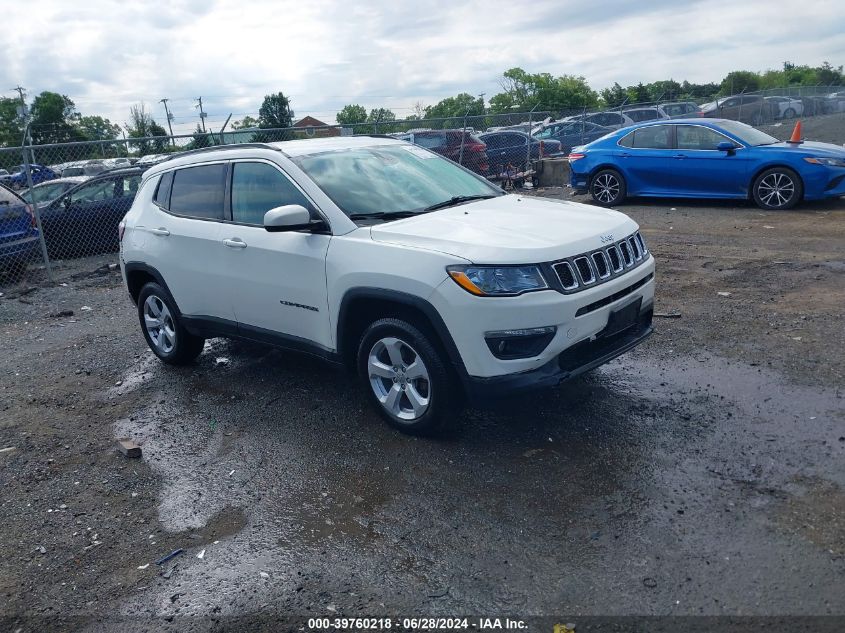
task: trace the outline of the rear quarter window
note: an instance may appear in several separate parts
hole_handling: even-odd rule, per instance
[[[173,171],[162,174],[154,195],[153,201],[162,208],[169,209],[170,197],[173,178]]]

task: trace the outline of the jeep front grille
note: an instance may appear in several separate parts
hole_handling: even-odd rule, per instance
[[[595,284],[601,283],[624,274],[646,261],[648,250],[640,233],[637,232],[603,248],[580,254],[552,264],[563,291],[568,293],[578,291]]]

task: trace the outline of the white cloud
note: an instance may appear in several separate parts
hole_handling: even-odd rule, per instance
[[[287,0],[183,0],[165,4],[88,0],[81,6],[56,0],[37,0],[3,7],[7,27],[0,44],[0,88],[23,84],[32,96],[45,89],[69,94],[82,113],[100,113],[122,124],[131,104],[144,100],[163,123],[162,97],[170,97],[177,130],[190,131],[198,121],[193,99],[201,95],[213,126],[218,127],[229,113],[255,115],[264,94],[281,90],[291,97],[297,115],[311,114],[328,121],[347,102],[389,107],[403,117],[418,99],[428,104],[461,91],[494,95],[501,72],[516,65],[533,72],[584,75],[594,88],[669,78],[716,82],[732,69],[765,70],[786,60],[814,65],[826,59],[837,65],[845,58],[845,20],[839,1],[819,0],[797,9],[793,3],[758,0],[654,1],[643,3],[615,0],[594,2],[550,1],[522,5],[504,0],[440,1],[347,3],[319,0],[304,3]]]

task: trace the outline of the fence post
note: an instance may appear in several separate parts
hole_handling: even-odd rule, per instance
[[[39,234],[39,240],[49,282],[54,282],[53,275],[45,240],[43,227],[40,216],[38,205],[33,195],[31,206],[36,220],[36,224]],[[32,192],[33,185],[29,154],[32,152],[32,140],[30,134],[30,123],[28,122],[25,128],[22,146],[22,152],[26,174],[28,188]],[[27,140],[29,140],[29,153],[27,150]]]
[[[466,131],[466,126],[469,109],[467,107],[463,120],[463,125],[462,132],[460,149],[459,158],[459,164],[463,165],[463,160],[464,146]]]
[[[531,131],[533,127],[533,114],[537,108],[541,105],[539,101],[529,113],[529,128],[527,134],[528,137],[527,142],[527,160],[524,171],[528,172],[527,171],[530,166],[531,158],[531,142],[532,138]]]

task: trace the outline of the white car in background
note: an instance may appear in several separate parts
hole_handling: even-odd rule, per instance
[[[803,101],[797,98],[781,96],[769,96],[764,99],[776,106],[776,110],[773,107],[775,119],[790,119],[803,115],[804,109]]]

